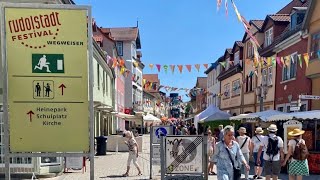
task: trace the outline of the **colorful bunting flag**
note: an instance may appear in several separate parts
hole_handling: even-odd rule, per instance
[[[208,64],[203,64],[203,66],[206,68],[204,69],[208,69]]]
[[[121,76],[122,75],[124,74],[126,69],[123,67],[121,67],[120,72]]]
[[[149,64],[150,69],[153,70],[154,64]]]
[[[120,59],[119,61],[119,65],[118,63],[119,67],[124,67],[125,65],[125,61],[122,59]]]
[[[158,70],[159,73],[161,69],[161,65],[160,64],[156,64],[156,66]]]
[[[199,73],[200,68],[200,64],[195,64],[195,67]]]
[[[242,19],[240,14],[234,2],[232,1],[234,0],[231,0],[232,4],[236,14],[239,21],[240,22],[242,22]],[[226,1],[227,1],[228,0],[226,0]]]
[[[273,57],[271,58],[272,64],[272,66],[276,66],[276,61],[275,57]]]
[[[276,57],[277,64],[281,66],[281,57]]]
[[[310,58],[308,53],[304,53],[303,55],[306,65],[306,66],[308,69],[309,61]]]
[[[280,60],[281,64],[285,66],[285,64],[284,57],[281,57]]]
[[[175,65],[170,65],[170,70],[171,68],[172,73],[174,73],[175,67]]]
[[[226,66],[226,62],[220,62],[220,64],[224,69]]]
[[[113,63],[112,68],[118,67],[117,66],[118,62],[116,58],[113,58]]]
[[[271,57],[268,57],[267,60],[267,64],[269,67],[272,63]]]
[[[163,67],[165,71],[166,74],[168,70],[168,65],[164,65]]]
[[[186,65],[187,70],[190,72],[191,72],[191,65]]]
[[[182,73],[183,65],[177,65],[180,73]]]
[[[298,54],[298,58],[300,67],[302,68],[303,65],[301,64],[303,64],[301,54]]]

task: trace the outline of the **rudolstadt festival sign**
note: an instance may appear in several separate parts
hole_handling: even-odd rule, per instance
[[[8,97],[10,133],[10,152],[70,152],[89,151],[89,123],[88,80],[88,55],[87,18],[87,10],[55,8],[48,9],[13,7],[5,7],[5,41],[8,83]]]

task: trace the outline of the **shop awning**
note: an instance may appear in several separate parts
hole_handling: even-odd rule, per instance
[[[201,114],[196,115],[194,120],[195,124],[198,122],[202,123],[207,122],[221,120],[229,120],[230,114],[226,112],[220,110],[220,109],[213,105],[212,105],[207,108],[207,109],[200,113]]]
[[[284,113],[279,115],[275,115],[268,117],[266,121],[274,121],[287,120],[298,119],[305,120],[309,120],[320,119],[320,110],[314,110],[312,111],[295,112],[291,113]]]
[[[143,119],[146,123],[147,121],[156,122],[161,122],[161,120],[153,115],[152,114],[148,114],[145,116],[143,116]]]
[[[138,123],[142,123],[142,118],[144,117],[137,115],[131,115],[119,112],[120,113],[115,114],[115,116],[128,121],[134,121]]]
[[[246,120],[259,119],[266,122],[266,121],[270,121],[269,118],[273,116],[284,115],[288,114],[287,113],[279,112],[281,111],[271,110],[266,110],[268,111],[257,112],[255,113],[243,114],[236,116],[228,118],[231,120]]]

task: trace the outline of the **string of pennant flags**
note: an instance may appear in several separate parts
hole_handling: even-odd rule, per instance
[[[200,72],[201,66],[202,65],[206,69],[208,68],[209,64],[198,64],[190,65],[192,64],[184,65],[169,65],[153,64],[149,64],[149,68],[152,70],[153,70],[155,66],[156,67],[158,72],[161,72],[161,69],[163,69],[165,73],[169,73],[168,72],[170,69],[172,73],[174,73],[176,68],[177,68],[181,75],[182,71],[183,73],[183,68],[185,67],[188,71],[189,72],[193,71],[192,70],[192,66],[193,67],[199,72]]]

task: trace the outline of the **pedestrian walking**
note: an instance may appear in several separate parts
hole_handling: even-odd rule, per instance
[[[276,125],[272,124],[267,128],[269,135],[264,137],[260,146],[258,153],[257,161],[259,166],[261,163],[260,159],[261,157],[263,148],[266,147],[266,151],[263,154],[263,158],[265,162],[264,167],[266,178],[266,180],[270,180],[272,175],[272,180],[277,180],[281,170],[281,164],[284,160],[283,143],[283,142],[282,138],[276,135],[277,130],[278,130]]]
[[[218,141],[222,141],[224,136],[223,135],[223,125],[219,125],[219,134]]]
[[[239,135],[236,139],[237,142],[239,143],[241,151],[247,163],[248,161],[249,163],[249,157],[251,144],[251,140],[249,136],[246,135],[246,128],[244,127],[240,127],[238,131]],[[245,176],[245,179],[248,180],[249,178],[249,171],[245,169],[245,164],[243,164],[243,168]]]
[[[289,160],[289,180],[302,180],[302,176],[308,176],[309,174],[308,160],[307,159],[309,154],[308,149],[306,145],[304,140],[302,138],[302,134],[306,133],[305,132],[304,130],[301,130],[297,128],[292,131],[291,131],[287,134],[293,138],[288,142],[288,152],[286,155],[285,161],[282,164],[284,167]]]
[[[125,174],[122,175],[125,177],[129,176],[130,167],[131,163],[132,160],[133,162],[138,171],[138,176],[142,175],[141,170],[137,162],[138,154],[139,150],[138,145],[136,141],[132,132],[130,131],[128,131],[124,134],[128,141],[125,141],[129,149],[129,154],[127,162],[127,170]]]
[[[253,155],[255,166],[253,179],[263,179],[261,176],[263,170],[264,162],[263,156],[260,156],[260,163],[259,165],[257,161],[258,153],[259,149],[262,144],[262,141],[264,137],[262,134],[264,133],[263,129],[261,127],[257,127],[255,131],[255,136],[252,137],[251,144],[251,152]],[[265,148],[263,148],[261,154],[263,154],[265,150]]]
[[[214,151],[215,147],[215,143],[216,143],[215,139],[212,135],[212,134],[211,130],[208,130],[208,141],[207,146],[208,158],[209,162],[208,169],[208,174],[211,175],[216,175],[216,174],[213,170],[214,165],[213,158]]]
[[[189,134],[192,135],[197,135],[197,132],[194,124],[192,124],[189,128]]]
[[[241,151],[239,145],[236,141],[232,140],[234,137],[234,128],[231,126],[226,126],[223,131],[223,140],[217,143],[215,147],[215,151],[213,157],[213,161],[216,165],[217,169],[217,179],[220,180],[239,180],[241,176],[241,173],[240,168],[242,162],[245,166],[248,171],[250,168]]]

